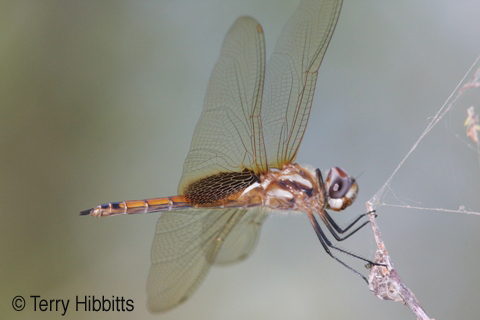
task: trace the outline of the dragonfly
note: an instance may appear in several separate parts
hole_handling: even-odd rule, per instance
[[[287,210],[306,213],[325,251],[336,260],[362,277],[367,279],[334,255],[334,250],[349,254],[370,263],[370,261],[333,245],[319,225],[315,213],[337,241],[344,240],[369,222],[360,219],[367,214],[359,216],[345,228],[340,227],[326,210],[341,211],[353,202],[358,192],[358,183],[346,171],[338,167],[331,168],[324,181],[321,171],[294,162],[309,119],[319,68],[337,23],[342,4],[342,0],[303,0],[284,28],[271,57],[266,64],[264,34],[259,22],[250,17],[239,17],[228,31],[209,82],[202,113],[195,130],[176,196],[106,203],[81,212],[81,214],[99,217],[127,214],[141,214],[162,212],[157,224],[151,254],[151,264],[147,284],[148,308],[153,312],[166,311],[187,300],[197,289],[213,264],[225,264],[239,261],[248,257],[256,245],[262,224],[272,211]]]

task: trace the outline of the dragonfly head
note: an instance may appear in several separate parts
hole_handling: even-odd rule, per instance
[[[340,211],[351,205],[356,197],[358,192],[358,186],[354,178],[351,177],[347,172],[342,169],[338,167],[333,167],[329,172],[326,179],[325,186],[328,196],[327,208],[336,211]]]

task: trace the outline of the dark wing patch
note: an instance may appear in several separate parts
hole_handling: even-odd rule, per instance
[[[205,177],[188,185],[184,194],[192,205],[216,205],[220,201],[228,198],[242,191],[255,182],[260,182],[260,177],[253,172],[245,168],[242,172],[224,172]]]

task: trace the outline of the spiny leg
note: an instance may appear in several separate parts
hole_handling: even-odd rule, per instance
[[[342,237],[340,237],[337,233],[343,234],[344,233],[348,230],[357,222],[363,217],[367,214],[364,214],[361,215],[344,229],[341,229],[335,221],[330,216],[326,210],[321,211],[323,212],[318,213],[320,217],[333,237],[338,241],[342,241],[348,238],[369,223],[369,221],[368,220],[346,235]]]
[[[326,210],[323,210],[323,213],[326,217],[328,221],[338,233],[342,234],[349,230],[352,227],[362,218],[367,216],[370,212],[371,213],[375,211],[364,213],[358,216],[355,220],[350,223],[344,228],[342,229],[334,220]],[[360,228],[369,222],[365,222]]]
[[[312,212],[308,212],[308,217],[316,233],[318,238],[327,254],[328,254],[338,262],[354,273],[360,277],[368,284],[367,278],[357,271],[335,256],[333,254],[330,249],[334,249],[338,251],[356,258],[365,261],[370,265],[374,265],[375,263],[367,259],[360,256],[347,251],[338,247],[334,246],[326,236],[320,227]]]
[[[323,194],[323,202],[322,209],[325,209],[327,203],[328,195],[320,169],[317,168],[315,171],[319,182],[320,188]]]

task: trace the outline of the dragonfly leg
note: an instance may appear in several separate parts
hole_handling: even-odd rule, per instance
[[[322,191],[323,195],[323,204],[322,209],[325,209],[327,203],[328,195],[320,169],[317,168],[316,170],[316,174],[320,185],[320,190]]]
[[[334,220],[329,214],[326,210],[322,210],[319,214],[320,217],[333,237],[338,241],[342,241],[348,238],[369,223],[368,220],[364,222],[354,230],[342,237],[340,237],[337,233],[343,234],[347,231],[358,222],[361,218],[365,217],[368,213],[365,213],[359,216],[352,222],[346,227],[342,229]]]
[[[360,273],[332,254],[331,248],[333,249],[356,258],[364,261],[368,263],[369,266],[378,264],[358,255],[345,250],[340,248],[333,245],[329,239],[328,239],[315,218],[313,212],[308,212],[308,217],[316,233],[318,238],[326,252],[334,259],[338,262],[357,275],[363,279],[368,285],[368,281],[366,277]],[[347,237],[349,236],[363,226],[362,226],[353,231],[351,234],[347,235]],[[330,229],[331,227],[328,229],[332,232]]]
[[[338,233],[343,234],[356,224],[361,218],[365,217],[370,213],[374,213],[375,211],[364,213],[360,215],[354,220],[350,223],[344,228],[342,229],[334,220],[326,210],[323,210],[322,214],[324,214],[328,221]],[[361,225],[357,230],[359,229],[368,223],[369,222],[366,222]],[[352,231],[353,234],[357,231]],[[377,216],[375,213],[375,217]]]

